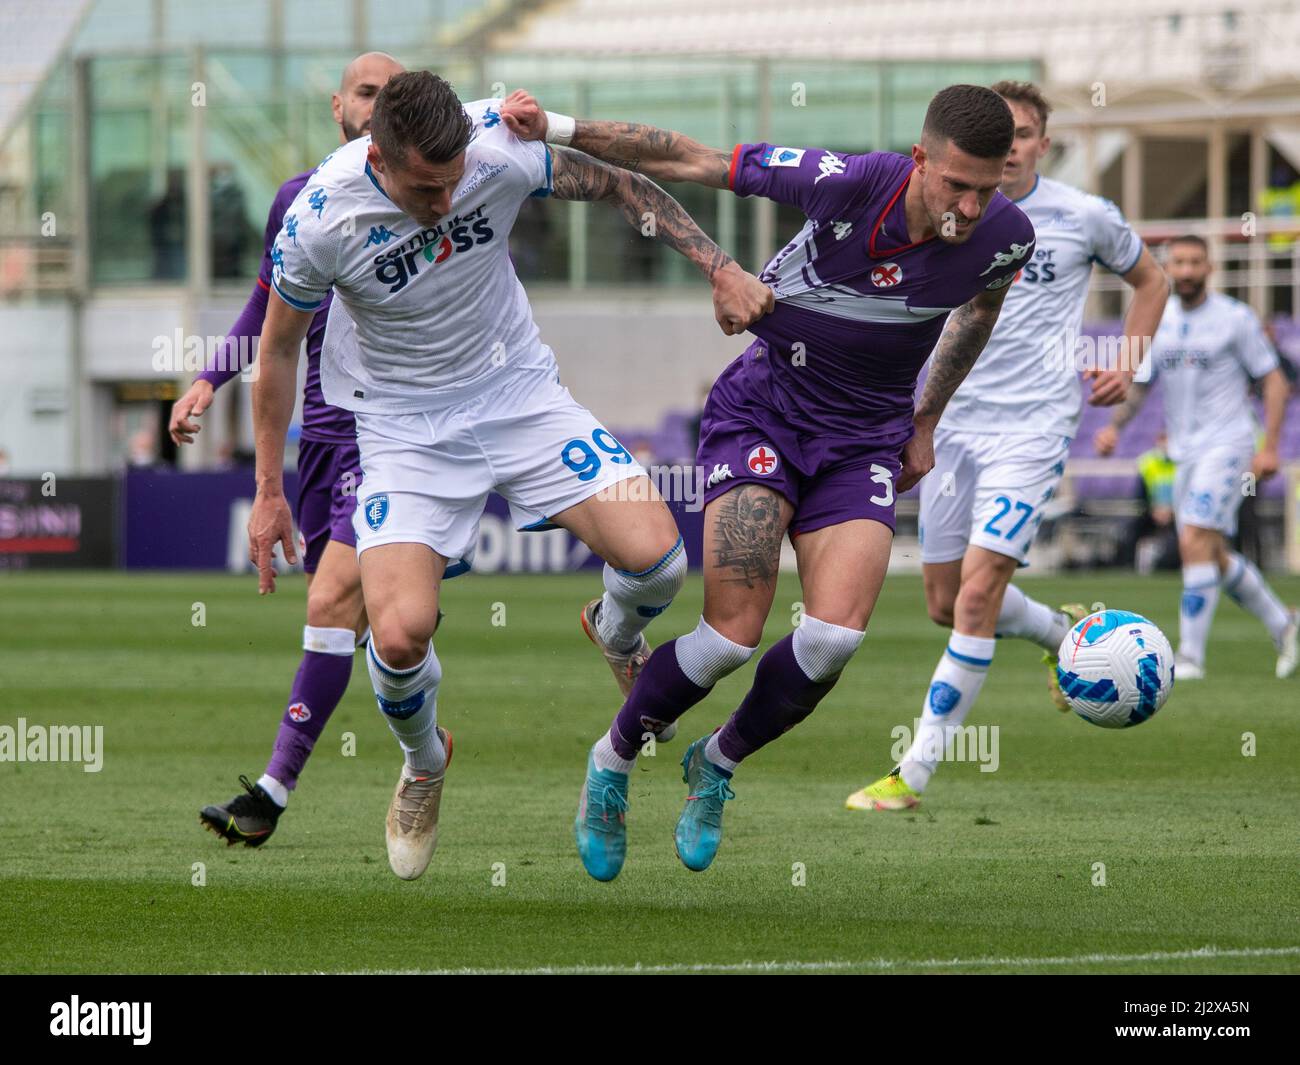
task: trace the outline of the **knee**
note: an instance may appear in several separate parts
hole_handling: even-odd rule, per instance
[[[1213,531],[1186,526],[1179,534],[1180,555],[1185,563],[1191,563],[1215,561],[1226,560],[1226,550],[1223,537]]]
[[[794,657],[801,670],[814,682],[833,681],[852,657],[864,638],[864,631],[830,623],[805,614],[793,638]]]
[[[629,569],[607,565],[606,576],[607,587],[614,583],[626,588],[635,589],[636,595],[646,601],[648,609],[668,606],[684,585],[687,569],[687,562],[683,539],[677,535],[662,551],[651,557],[647,565],[638,569]]]
[[[673,555],[675,551],[680,551],[684,557],[683,541],[669,513],[670,525],[660,529],[657,523],[652,523],[653,527],[640,530],[637,535],[627,538],[628,542],[619,545],[617,550],[606,549],[605,559],[613,567],[621,572],[634,575],[648,573],[665,564]]]
[[[371,638],[376,654],[383,663],[396,670],[410,669],[420,664],[427,655],[431,634],[420,627],[404,624],[399,618],[387,618],[381,621],[372,621]]]
[[[954,601],[952,597],[942,593],[927,595],[927,608],[930,619],[936,624],[943,627],[951,628],[954,620]]]
[[[347,588],[334,581],[323,581],[319,579],[314,580],[308,593],[307,604],[307,624],[314,627],[355,629],[361,609],[359,589]]]
[[[761,640],[766,615],[752,611],[741,611],[722,614],[707,608],[703,620],[715,631],[733,644],[756,649]]]
[[[1003,589],[987,581],[976,579],[963,583],[952,612],[954,624],[958,625],[959,631],[969,632],[996,619]]]

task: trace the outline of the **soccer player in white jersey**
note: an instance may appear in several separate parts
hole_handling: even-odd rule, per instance
[[[1056,651],[1081,607],[1048,608],[1010,582],[1017,568],[1025,565],[1032,540],[1060,481],[1081,411],[1081,390],[1073,366],[1093,262],[1119,274],[1135,292],[1124,326],[1133,365],[1089,368],[1090,404],[1109,405],[1123,401],[1142,349],[1140,339],[1154,334],[1168,294],[1168,284],[1157,263],[1112,203],[1036,173],[1051,143],[1045,128],[1050,108],[1036,85],[1003,81],[991,87],[1007,101],[1015,121],[1015,138],[1003,172],[1000,190],[1029,216],[1037,237],[1035,252],[1011,284],[997,327],[978,361],[949,402],[934,436],[935,468],[921,483],[920,528],[925,592],[930,618],[953,631],[926,693],[918,730],[906,754],[892,771],[845,800],[851,810],[900,810],[915,807],[942,757],[947,737],[959,728],[975,702],[993,658],[996,637],[1018,636],[1042,647],[1051,666],[1052,697],[1065,709],[1055,678]]]
[[[322,384],[326,401],[355,412],[364,486],[354,517],[366,612],[372,629],[366,657],[380,709],[404,751],[404,764],[386,821],[389,865],[404,880],[422,875],[436,846],[439,803],[452,743],[435,718],[441,667],[432,645],[440,581],[470,567],[486,497],[494,488],[507,498],[519,528],[565,527],[606,561],[604,595],[592,621],[601,650],[647,655],[641,630],[670,603],[685,578],[684,548],[670,512],[630,453],[561,386],[554,354],[540,339],[527,298],[509,259],[507,240],[521,203],[530,196],[611,201],[637,226],[652,212],[656,238],[692,260],[712,281],[716,315],[725,332],[740,332],[772,306],[772,291],[741,269],[697,228],[681,206],[651,181],[566,150],[519,141],[501,120],[498,100],[462,105],[448,84],[425,70],[393,76],[374,101],[370,135],[346,144],[321,163],[289,209],[273,253],[273,290],[259,348],[262,368],[253,393],[258,489],[248,529],[261,592],[274,591],[273,549],[277,541],[294,558],[291,517],[282,492],[283,444],[292,409],[298,348],[314,313],[332,287],[335,297],[323,353]],[[604,491],[635,477],[625,492]]]
[[[1297,669],[1297,610],[1285,608],[1256,567],[1230,546],[1244,494],[1280,469],[1278,448],[1289,388],[1276,354],[1253,311],[1243,303],[1206,288],[1212,268],[1206,243],[1194,235],[1170,241],[1166,265],[1175,289],[1149,352],[1153,373],[1162,383],[1169,456],[1176,462],[1175,507],[1184,584],[1180,610],[1180,640],[1174,672],[1179,681],[1204,678],[1207,640],[1220,589],[1264,623],[1277,648],[1276,677],[1287,678]],[[1094,439],[1099,454],[1113,453],[1121,430],[1139,410],[1149,389],[1139,384]],[[1251,379],[1261,382],[1265,417],[1263,445],[1256,450],[1257,425],[1249,398]]]

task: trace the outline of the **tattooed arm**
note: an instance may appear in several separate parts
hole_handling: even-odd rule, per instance
[[[1129,388],[1128,393],[1124,401],[1114,408],[1110,422],[1097,431],[1094,437],[1094,447],[1100,456],[1109,456],[1114,452],[1122,429],[1140,410],[1148,394],[1148,385],[1133,382]]]
[[[712,188],[724,189],[729,187],[728,178],[732,151],[705,146],[680,133],[632,122],[578,120],[570,146],[626,170],[643,173],[660,181],[689,182]]]
[[[738,264],[702,232],[680,204],[646,176],[619,169],[580,153],[552,147],[552,195],[558,199],[576,201],[606,201],[618,207],[631,226],[645,232],[690,260],[712,283],[715,316],[724,333],[731,335],[742,332],[775,305],[771,289],[740,268]]]
[[[998,318],[1008,286],[992,291],[984,291],[951,313],[930,360],[926,384],[914,413],[915,433],[904,449],[902,468],[897,486],[899,492],[909,489],[934,467],[933,432],[949,399],[966,377],[984,348]]]
[[[727,189],[732,150],[708,147],[680,133],[637,123],[579,119],[568,146],[625,170],[642,173],[655,180],[693,182],[707,187]],[[522,140],[543,140],[547,134],[548,118],[537,100],[524,90],[517,90],[504,100],[501,113],[508,128]]]

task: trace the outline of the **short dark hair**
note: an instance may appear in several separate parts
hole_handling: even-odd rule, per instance
[[[987,159],[1006,156],[1010,151],[1014,137],[1014,122],[1006,102],[993,90],[980,86],[960,84],[944,88],[935,95],[928,106],[923,127],[923,136],[933,136],[949,141],[961,150],[978,158]]]
[[[1167,247],[1171,248],[1175,245],[1180,244],[1189,244],[1199,247],[1202,252],[1208,259],[1209,253],[1209,247],[1207,241],[1199,235],[1189,233],[1176,236],[1167,242]]]
[[[464,151],[471,138],[472,124],[454,90],[446,81],[426,70],[396,73],[376,95],[371,118],[372,141],[386,160],[397,166],[406,165],[408,149],[413,149],[427,162],[438,164],[449,162]]]
[[[1003,80],[991,85],[991,90],[1003,98],[1029,107],[1036,112],[1039,120],[1039,133],[1041,137],[1046,131],[1048,118],[1052,109],[1038,86],[1030,82]]]

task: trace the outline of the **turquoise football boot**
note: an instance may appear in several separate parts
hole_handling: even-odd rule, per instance
[[[677,853],[682,862],[692,871],[704,871],[712,862],[721,843],[723,804],[736,796],[729,784],[733,774],[707,761],[704,751],[709,737],[703,737],[688,747],[682,760],[684,782],[688,785],[687,801],[675,828],[675,844]]]
[[[620,873],[626,857],[626,812],[628,808],[628,775],[595,767],[593,755],[589,754],[586,779],[581,794],[574,829],[579,853],[586,871],[596,880],[604,882],[612,880]]]

